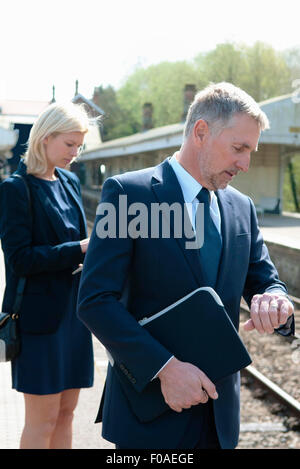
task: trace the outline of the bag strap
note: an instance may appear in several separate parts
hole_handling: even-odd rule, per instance
[[[31,194],[28,183],[26,179],[26,178],[19,174],[13,174],[12,177],[16,177],[22,180],[24,180],[23,181],[27,195],[29,203],[29,211],[31,218],[32,216],[32,201]]]
[[[26,282],[26,277],[21,277],[18,282],[15,300],[13,307],[13,315],[17,315],[20,309],[23,296],[23,294]],[[32,219],[32,210],[31,206],[32,202],[30,190],[26,178],[18,174],[14,174],[13,177],[16,177],[22,179],[24,183],[28,199],[29,205],[29,210],[30,216]]]

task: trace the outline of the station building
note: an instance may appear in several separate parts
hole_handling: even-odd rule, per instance
[[[0,100],[0,165],[7,176],[12,173],[17,169],[20,158],[25,152],[31,128],[40,113],[46,109],[50,104],[56,102],[55,95],[55,87],[53,87],[52,99],[49,101],[11,100]],[[91,120],[95,119],[95,125],[92,125],[85,141],[85,150],[89,151],[99,147],[102,142],[99,124],[96,119],[106,113],[91,100],[88,99],[78,92],[78,81],[76,81],[75,93],[72,102],[79,104],[84,104]]]
[[[260,106],[270,120],[270,129],[262,132],[257,153],[253,154],[250,168],[247,173],[242,173],[232,182],[232,186],[251,197],[257,208],[258,213],[268,212],[278,214],[282,214],[283,202],[283,186],[285,169],[294,156],[300,152],[300,105],[294,95],[290,94],[261,102]],[[157,165],[180,148],[182,142],[184,122],[157,128],[152,128],[130,136],[105,142],[98,147],[84,152],[80,159],[80,163],[85,165],[85,178],[83,182],[83,195],[87,209],[91,215],[95,212],[96,205],[99,200],[99,192],[104,181],[108,177],[125,172]]]

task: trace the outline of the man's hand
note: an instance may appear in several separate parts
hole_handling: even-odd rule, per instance
[[[177,412],[181,412],[183,409],[187,409],[194,405],[207,402],[209,397],[217,400],[218,396],[215,386],[201,370],[192,364],[180,361],[173,357],[160,372],[158,376],[161,382],[161,387],[162,393],[166,402],[170,408]]]
[[[294,307],[287,297],[278,293],[265,293],[253,296],[251,304],[250,315],[251,318],[244,324],[244,330],[249,331],[256,329],[261,334],[266,333],[270,334],[281,325],[285,324],[294,311]]]

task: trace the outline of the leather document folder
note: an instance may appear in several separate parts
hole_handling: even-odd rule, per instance
[[[203,287],[195,290],[168,307],[148,318],[139,321],[142,326],[179,360],[193,364],[202,370],[218,388],[218,383],[224,378],[251,364],[251,359],[245,347],[225,309],[219,296],[211,287]],[[152,380],[141,393],[137,392],[117,366],[113,366],[121,382],[123,390],[130,404],[131,408],[139,420],[143,422],[151,421],[166,411],[171,410],[165,402],[161,391],[159,377]]]

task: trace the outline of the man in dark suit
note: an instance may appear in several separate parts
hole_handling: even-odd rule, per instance
[[[229,376],[216,385],[198,368],[175,357],[139,325],[139,320],[161,310],[199,287],[209,285],[219,294],[234,325],[238,329],[240,302],[242,295],[251,307],[251,316],[244,327],[248,330],[256,329],[260,333],[271,333],[276,329],[279,333],[287,335],[293,332],[293,307],[287,296],[286,286],[280,281],[258,228],[254,205],[250,198],[227,185],[239,171],[246,172],[249,168],[251,152],[257,149],[260,132],[268,127],[268,119],[252,98],[241,90],[227,83],[211,85],[196,95],[188,113],[181,150],[156,167],[128,173],[107,179],[103,187],[102,198],[84,265],[78,303],[79,317],[103,344],[113,359],[113,367],[109,364],[105,389],[97,419],[103,421],[103,437],[115,443],[118,448],[178,449],[183,448],[233,448],[237,445],[239,430],[239,372]],[[170,410],[150,422],[141,422],[134,413],[124,393],[121,376],[140,394],[151,380],[159,378],[162,392]],[[194,223],[199,202],[204,204],[204,245],[197,251],[188,248],[186,230],[178,237],[178,218],[169,216],[169,235],[153,221],[153,207],[186,207],[189,221],[198,235],[198,228]],[[165,213],[160,222],[166,221]]]

